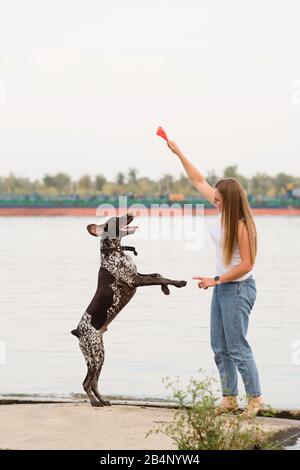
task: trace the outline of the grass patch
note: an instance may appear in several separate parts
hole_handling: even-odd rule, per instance
[[[188,385],[185,389],[181,389],[168,378],[163,378],[166,388],[171,390],[170,401],[177,403],[178,407],[171,422],[161,424],[158,428],[149,431],[146,436],[155,433],[162,433],[170,437],[176,445],[178,450],[235,450],[282,449],[279,445],[271,441],[272,434],[264,431],[255,417],[251,418],[247,418],[238,412],[234,414],[226,413],[218,416],[218,411],[217,402],[220,400],[213,394],[213,384],[216,380],[211,377],[201,379],[191,378]],[[268,410],[267,415],[272,415],[271,410]]]

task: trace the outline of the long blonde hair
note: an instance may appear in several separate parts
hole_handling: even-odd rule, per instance
[[[221,219],[223,230],[223,262],[226,267],[231,261],[234,249],[237,242],[239,220],[243,219],[249,236],[250,248],[250,253],[251,263],[254,264],[257,252],[257,231],[252,213],[245,191],[239,181],[232,177],[219,179],[215,186],[222,196],[223,204]]]

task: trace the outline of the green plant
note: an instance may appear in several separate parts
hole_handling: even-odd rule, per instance
[[[169,401],[175,402],[177,406],[172,422],[164,423],[158,428],[147,433],[147,436],[152,433],[163,433],[170,437],[176,444],[178,450],[229,450],[258,449],[270,447],[270,436],[261,429],[257,419],[253,418],[246,418],[240,414],[227,414],[218,415],[217,399],[212,391],[215,380],[211,377],[200,379],[191,378],[186,389],[182,390],[172,383],[168,377],[162,380],[172,392]]]

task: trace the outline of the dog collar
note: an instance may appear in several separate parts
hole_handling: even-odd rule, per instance
[[[137,252],[135,248],[136,247],[128,246],[122,246],[122,248],[125,252],[125,250],[129,251],[133,251],[135,256],[137,256],[138,253]]]
[[[120,252],[121,250],[125,251],[133,251],[133,252],[136,257],[138,253],[137,252],[135,248],[136,247],[128,246],[122,246],[119,248],[112,247],[108,248],[101,248],[101,252],[104,251],[115,251]]]

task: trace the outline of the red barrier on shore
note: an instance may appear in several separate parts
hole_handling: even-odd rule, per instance
[[[0,216],[86,216],[95,217],[96,215],[97,208],[76,208],[72,207],[64,208],[35,208],[29,207],[27,208],[0,208]],[[202,215],[203,213],[201,210],[194,208],[161,208],[145,208],[131,209],[129,206],[128,211],[134,212],[136,216],[163,216]],[[252,211],[254,215],[275,215],[296,216],[300,216],[300,208],[253,208]],[[109,216],[120,213],[124,214],[125,209],[117,210],[115,212],[105,208],[105,212],[98,213],[99,216]],[[204,215],[217,215],[217,210],[213,208],[204,208]]]

